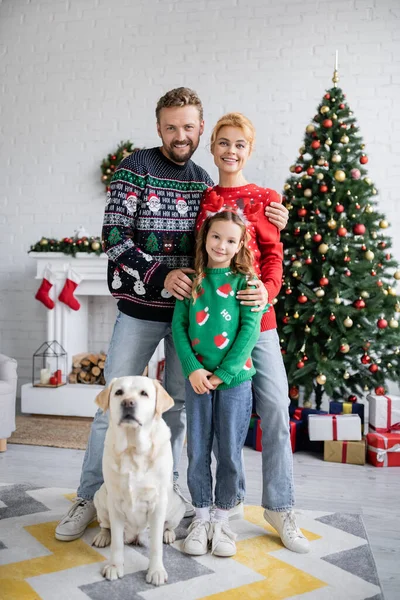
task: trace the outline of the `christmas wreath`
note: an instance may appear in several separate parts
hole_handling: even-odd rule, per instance
[[[107,158],[102,161],[101,166],[102,175],[101,179],[107,191],[109,190],[109,186],[113,175],[120,162],[125,158],[134,152],[140,150],[140,148],[135,148],[133,142],[129,141],[122,141],[115,152],[108,154]]]
[[[95,236],[86,237],[86,236],[81,238],[66,237],[60,240],[58,240],[51,238],[42,237],[38,242],[31,246],[29,252],[61,252],[65,254],[75,256],[77,252],[82,252],[90,254],[94,253],[98,255],[102,254],[102,247],[100,237],[93,237]]]

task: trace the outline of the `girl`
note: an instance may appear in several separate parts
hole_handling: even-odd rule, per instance
[[[193,555],[206,554],[210,541],[212,554],[226,557],[236,554],[235,535],[229,527],[228,513],[240,500],[241,454],[248,428],[252,407],[251,379],[255,372],[251,359],[251,353],[259,335],[261,313],[252,311],[251,307],[239,303],[235,296],[238,291],[247,287],[248,280],[255,277],[252,269],[253,257],[247,245],[246,225],[234,211],[228,210],[217,213],[204,221],[197,238],[195,257],[195,272],[191,298],[176,302],[172,325],[174,342],[186,379],[187,444],[189,461],[188,472],[188,484],[196,514],[183,545],[184,552]],[[213,504],[213,490],[211,468],[211,453],[215,434],[219,449],[216,474],[214,519],[211,525],[210,509]],[[249,218],[254,217],[254,209]]]
[[[260,279],[254,282],[255,287],[239,292],[238,298],[245,305],[260,306],[252,310],[261,310],[267,303],[273,303],[281,287],[283,254],[278,229],[265,218],[265,208],[272,202],[280,202],[280,196],[273,190],[248,183],[242,171],[253,150],[255,133],[252,123],[240,113],[229,113],[221,118],[214,127],[211,137],[211,149],[219,174],[219,184],[206,192],[197,221],[197,228],[200,228],[205,218],[211,214],[230,206],[234,210],[254,211],[254,205],[261,202],[262,208],[257,218],[247,229],[251,237],[250,246],[254,255],[254,270]],[[292,454],[290,443],[288,408],[289,403],[287,378],[281,354],[274,308],[270,307],[261,317],[261,333],[252,354],[256,373],[253,379],[253,388],[256,404],[256,410],[261,419],[261,427],[263,434],[262,465],[263,489],[261,494],[265,520],[277,530],[285,546],[295,552],[304,553],[309,551],[309,544],[297,525],[293,509],[294,497]],[[244,497],[244,478],[242,478],[240,498]]]

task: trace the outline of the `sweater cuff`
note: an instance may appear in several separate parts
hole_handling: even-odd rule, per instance
[[[220,378],[225,384],[229,385],[234,377],[221,368],[217,368],[214,373],[214,375]]]
[[[185,377],[187,377],[193,372],[197,370],[205,368],[203,366],[197,359],[194,355],[191,355],[186,358],[182,363],[182,369]]]

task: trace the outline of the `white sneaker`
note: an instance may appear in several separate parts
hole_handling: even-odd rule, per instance
[[[207,554],[210,539],[212,532],[212,527],[210,522],[199,519],[194,519],[188,529],[188,534],[183,543],[183,551],[188,554],[196,556]]]
[[[195,516],[195,509],[191,503],[183,494],[178,483],[174,481],[173,486],[174,490],[184,502],[185,504],[185,511],[184,518],[191,517]]]
[[[297,525],[294,511],[292,510],[279,512],[266,509],[264,511],[264,518],[270,525],[276,529],[284,545],[291,551],[299,553],[308,553],[310,549],[308,541]]]
[[[213,523],[211,554],[221,557],[230,557],[236,554],[236,546],[235,542],[236,538],[236,534],[230,529],[229,522],[217,522],[219,521]]]
[[[57,526],[55,532],[56,539],[63,541],[71,541],[80,538],[89,524],[96,519],[96,510],[93,501],[77,498],[74,503],[66,515],[61,520]]]
[[[243,519],[244,517],[244,506],[243,502],[240,502],[231,509],[230,508],[228,516],[229,520],[232,520]]]

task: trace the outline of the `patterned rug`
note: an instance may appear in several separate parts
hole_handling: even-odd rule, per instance
[[[291,598],[306,600],[384,600],[362,519],[359,515],[321,512],[297,511],[298,522],[311,545],[311,553],[304,555],[295,554],[284,548],[276,534],[264,521],[260,507],[246,506],[244,520],[232,522],[232,527],[238,535],[236,557],[229,559],[214,557],[209,554],[199,557],[190,557],[181,552],[182,539],[190,520],[183,520],[178,530],[178,540],[171,546],[164,546],[164,562],[169,575],[169,584],[157,588],[145,583],[145,577],[148,561],[148,548],[125,547],[125,577],[115,582],[104,581],[100,573],[101,564],[109,557],[109,548],[99,551],[90,545],[97,530],[97,522],[91,525],[80,540],[64,543],[54,539],[54,529],[59,518],[67,509],[74,495],[70,490],[55,488],[38,488],[28,485],[4,485],[0,487],[0,600],[183,600],[280,600]]]
[[[7,441],[11,444],[23,444],[39,446],[46,446],[85,450],[93,418],[34,415],[16,415],[16,430]]]

